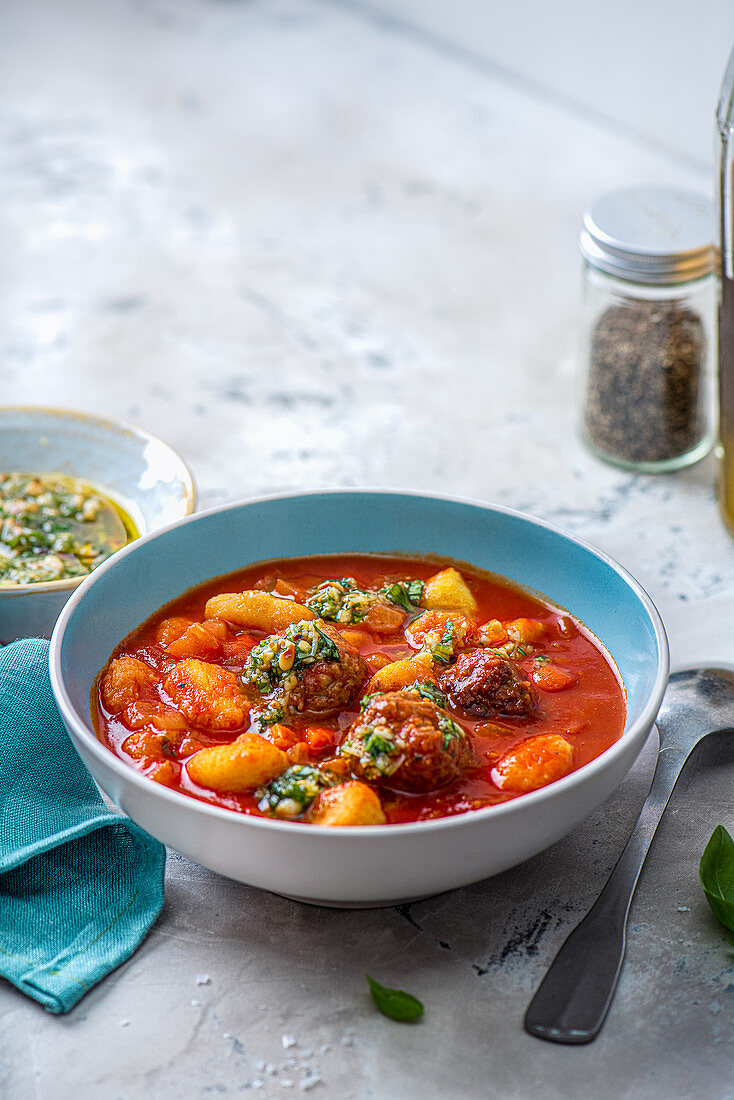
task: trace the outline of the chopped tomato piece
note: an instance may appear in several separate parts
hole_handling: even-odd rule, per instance
[[[363,631],[350,628],[340,630],[341,638],[348,644],[357,649],[373,643],[373,639]]]
[[[566,669],[554,664],[545,662],[536,663],[531,672],[531,678],[538,687],[547,692],[559,692],[573,685],[576,681],[575,676]]]
[[[156,766],[148,773],[148,777],[161,784],[171,787],[175,786],[179,778],[181,770],[180,765],[169,760],[167,760]]]
[[[304,590],[291,584],[280,578],[276,582],[272,590],[280,596],[293,598],[297,603],[301,603],[305,602],[306,594]]]
[[[263,732],[262,736],[283,751],[287,751],[291,747],[301,741],[305,740],[305,731],[301,730],[295,730],[281,723],[275,723]]]
[[[192,624],[192,619],[178,616],[165,619],[159,626],[156,631],[156,639],[160,645],[165,647],[183,635]]]
[[[363,658],[369,669],[373,674],[392,662],[390,657],[386,653],[374,652],[376,653],[365,654]]]
[[[240,634],[224,642],[222,648],[224,663],[231,664],[244,665],[251,651],[257,643],[254,638],[246,634]]]
[[[531,643],[537,640],[544,634],[545,630],[544,624],[538,620],[523,617],[503,623],[504,627],[509,637],[514,641],[520,643]]]
[[[286,750],[286,755],[291,765],[308,763],[310,759],[309,748],[305,742],[298,742]]]
[[[379,601],[375,601],[370,606],[364,624],[369,630],[379,634],[390,634],[400,629],[404,619],[404,612]]]
[[[320,752],[327,748],[333,747],[336,739],[336,731],[323,727],[312,726],[306,730],[306,740],[310,749],[314,752]]]
[[[204,660],[212,660],[222,655],[222,626],[224,630],[224,637],[226,637],[227,629],[226,625],[217,619],[203,623],[194,622],[177,638],[168,644],[167,653],[177,658],[195,657]]]
[[[560,616],[556,623],[559,633],[566,638],[573,638],[577,636],[579,632],[577,626],[569,616]]]

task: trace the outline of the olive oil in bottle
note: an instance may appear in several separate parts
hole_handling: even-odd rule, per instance
[[[719,236],[720,244],[718,325],[719,347],[719,439],[718,447],[719,467],[719,500],[723,519],[731,534],[734,535],[734,51],[732,51],[722,84],[717,113],[717,123],[720,141],[718,194],[719,198]]]

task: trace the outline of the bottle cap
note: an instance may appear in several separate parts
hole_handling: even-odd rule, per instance
[[[705,197],[690,191],[673,188],[648,186],[615,191],[601,197],[584,213],[580,244],[582,255],[590,265],[607,273],[632,282],[666,285],[683,283],[705,277],[713,271],[714,256],[713,241],[714,221],[712,204]]]

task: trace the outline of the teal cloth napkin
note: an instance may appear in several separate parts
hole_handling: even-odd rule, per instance
[[[162,907],[164,888],[165,848],[127,818],[107,810],[93,781],[73,747],[56,708],[48,672],[48,641],[28,638],[0,649],[0,974],[52,1013],[66,1013],[98,982],[131,955],[141,943]]]

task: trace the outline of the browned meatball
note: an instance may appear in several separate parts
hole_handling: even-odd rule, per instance
[[[441,675],[440,683],[452,706],[478,716],[525,716],[535,708],[535,699],[529,683],[517,666],[486,649],[476,649],[461,654],[452,666]]]
[[[311,716],[325,716],[337,713],[354,701],[367,674],[367,666],[357,650],[343,639],[337,629],[319,620],[319,630],[329,638],[337,647],[339,658],[331,660],[321,659],[299,670],[296,685],[289,690],[287,697],[287,711]]]
[[[420,793],[438,790],[455,780],[471,760],[471,748],[465,731],[434,703],[408,691],[396,691],[378,695],[369,700],[363,712],[350,728],[339,752],[349,757],[353,774],[357,777],[397,791]]]

